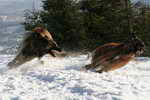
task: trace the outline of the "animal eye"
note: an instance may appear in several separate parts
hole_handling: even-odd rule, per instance
[[[45,35],[44,38],[48,39],[47,35],[46,37]]]

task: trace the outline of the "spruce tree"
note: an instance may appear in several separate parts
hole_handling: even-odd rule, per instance
[[[88,38],[89,38],[94,42],[89,44],[92,44],[97,43],[97,45],[99,45],[108,42],[122,41],[122,40],[127,38],[128,34],[127,33],[128,29],[127,28],[126,14],[125,3],[120,0],[114,0],[116,1],[110,0],[82,0],[81,3],[81,9],[82,9],[84,13],[84,17],[85,21],[84,20],[86,27],[86,33],[88,34]]]
[[[75,49],[85,49],[92,50],[96,47],[105,43],[112,42],[122,42],[127,40],[130,39],[130,32],[136,32],[136,35],[141,38],[145,42],[146,46],[147,46],[145,55],[146,55],[150,56],[149,51],[150,53],[150,47],[148,46],[150,43],[149,37],[150,27],[149,29],[150,21],[150,16],[149,12],[142,12],[145,10],[141,10],[134,8],[134,5],[129,1],[131,0],[78,0],[80,1],[72,0],[44,0],[43,3],[43,10],[38,12],[30,11],[27,12],[25,16],[25,22],[24,24],[26,29],[31,29],[37,25],[41,25],[47,28],[50,32],[54,33],[53,36],[59,45],[66,47],[72,50]]]
[[[47,0],[43,1],[43,7],[44,11],[42,12],[41,17],[43,21],[47,26],[47,28],[51,31],[55,33],[55,36],[58,41],[63,44],[67,45],[67,47],[72,47],[72,46],[76,47],[80,45],[80,41],[84,38],[84,36],[83,19],[82,14],[79,10],[79,7],[76,1],[70,0]]]

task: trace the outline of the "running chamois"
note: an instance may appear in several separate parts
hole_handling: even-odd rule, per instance
[[[54,51],[62,52],[61,51],[61,49],[53,39],[51,33],[46,29],[42,27],[38,27],[34,28],[31,32],[27,32],[25,35],[25,36],[20,48],[21,48],[20,51],[19,51],[17,56],[12,61],[8,63],[9,68],[12,69],[10,68],[15,68],[23,64],[28,61],[32,60],[34,58],[38,57],[39,59],[46,54],[49,54],[53,56],[54,57],[55,57],[55,53]]]
[[[122,43],[107,43],[103,45],[96,48],[92,53],[92,57],[91,64],[87,65],[84,67],[83,68],[83,69],[90,70],[90,69],[95,71],[99,73],[105,72],[112,71],[116,69],[120,68],[127,64],[127,63],[133,59],[137,56],[141,55],[144,51],[144,42],[140,40],[140,39],[136,37],[138,36],[133,35],[131,39]]]

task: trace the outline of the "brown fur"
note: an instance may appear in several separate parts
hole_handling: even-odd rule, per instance
[[[95,49],[92,53],[92,57],[91,64],[85,66],[86,69],[93,69],[97,72],[101,73],[102,72],[106,72],[114,70],[122,67],[127,64],[127,63],[133,59],[134,59],[134,57],[139,55],[143,52],[144,48],[144,44],[141,40],[137,39],[134,39],[134,40],[123,42],[125,43],[108,43],[101,46]]]
[[[52,51],[56,51],[61,52],[61,50],[58,46],[57,44],[53,39],[51,35],[48,31],[48,30],[45,29],[41,27],[37,27],[31,32],[26,33],[25,39],[24,40],[22,44],[21,43],[21,48],[18,55],[16,56],[14,60],[9,63],[8,64],[9,68],[13,68],[17,67],[22,64],[23,64],[28,61],[32,60],[33,58],[38,57],[39,59],[46,54],[49,54],[53,56],[54,58],[55,56],[55,52]]]

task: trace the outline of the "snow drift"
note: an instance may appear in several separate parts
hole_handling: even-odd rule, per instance
[[[64,58],[53,58],[46,56],[42,58],[43,64],[36,59],[21,66],[17,69],[9,70],[6,69],[6,65],[14,56],[5,55],[1,55],[0,58],[1,75],[0,76],[0,100],[150,100],[150,68],[149,66],[150,62],[150,58],[138,58],[134,61],[131,62],[122,68],[112,72],[100,74],[88,71],[86,72],[80,71],[80,68],[86,64],[90,63],[90,59],[87,60],[87,55],[81,55],[74,57],[69,56]]]

